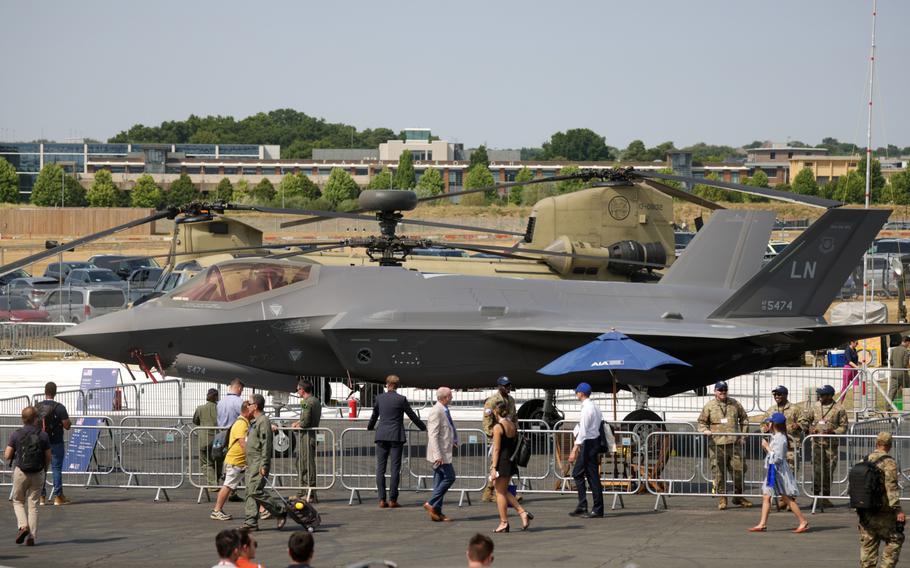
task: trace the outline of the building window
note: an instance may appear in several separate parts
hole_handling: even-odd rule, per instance
[[[804,167],[809,168],[813,167],[813,162],[805,162]]]
[[[360,176],[365,176],[369,175],[369,171],[368,168],[362,167],[364,168],[355,168],[355,174],[353,175]]]
[[[792,159],[793,157],[793,152],[791,151],[792,152],[788,152],[788,159]]]
[[[816,181],[819,185],[823,185],[828,183],[829,179],[827,176],[817,176]]]
[[[243,167],[242,170],[242,174],[245,175],[257,175],[257,168],[255,167]]]
[[[224,175],[237,175],[239,172],[239,168],[237,167],[225,167],[224,170]]]
[[[769,155],[769,159],[774,160],[776,157],[776,152],[772,151]]]
[[[192,166],[190,167],[186,167],[186,173],[189,174],[201,174],[203,169],[199,166]]]
[[[740,181],[740,173],[738,172],[732,172],[731,177],[731,181],[734,183],[739,183]]]
[[[770,178],[774,178],[778,177],[778,169],[765,168],[763,169],[766,175]]]
[[[322,167],[318,168],[318,175],[323,176],[328,176],[330,175],[333,168],[329,167]]]
[[[218,145],[219,157],[232,156],[259,157],[259,145]]]

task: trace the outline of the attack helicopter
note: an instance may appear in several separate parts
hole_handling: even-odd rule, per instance
[[[360,205],[375,212],[383,231],[379,237],[298,243],[316,249],[360,247],[380,268],[319,266],[298,258],[299,250],[219,263],[166,295],[129,310],[92,320],[59,335],[60,339],[94,355],[188,378],[223,381],[240,376],[256,387],[289,391],[297,375],[348,376],[375,382],[394,371],[409,386],[469,388],[487,386],[490,376],[505,372],[521,387],[559,388],[587,378],[604,391],[603,379],[593,374],[556,379],[537,375],[533,369],[613,328],[692,364],[693,368],[617,374],[617,381],[645,407],[648,396],[668,396],[733,376],[772,366],[802,351],[840,344],[848,338],[871,337],[906,329],[906,325],[828,326],[822,316],[851,268],[887,219],[888,211],[838,210],[839,202],[722,182],[709,182],[722,187],[831,209],[766,268],[757,269],[770,229],[769,217],[734,211],[716,213],[660,283],[644,286],[623,282],[543,282],[522,278],[495,278],[419,273],[399,268],[414,248],[434,246],[479,251],[532,261],[556,258],[652,268],[656,263],[630,258],[531,248],[532,233],[511,247],[442,242],[398,236],[396,226],[418,200],[409,192],[364,192]],[[232,205],[190,210],[186,215],[242,210],[371,219],[358,213],[319,212]],[[623,184],[649,176],[690,181],[676,176],[625,170],[585,175]],[[173,210],[154,214],[148,220],[181,215]],[[0,273],[18,267],[13,263],[0,268]],[[441,225],[421,220],[414,224]]]

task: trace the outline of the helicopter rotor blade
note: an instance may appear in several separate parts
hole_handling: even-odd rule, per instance
[[[445,248],[469,250],[482,253],[497,254],[501,251],[507,254],[513,254],[509,251],[516,251],[524,253],[538,254],[544,256],[554,256],[599,261],[597,262],[624,264],[639,266],[645,268],[663,269],[665,266],[660,264],[595,256],[544,250],[540,249],[532,249],[524,248],[514,249],[508,247],[493,245],[475,245],[464,243],[443,243],[434,241],[431,245]],[[533,260],[543,260],[534,258]]]
[[[646,179],[642,181],[652,188],[663,194],[686,201],[711,210],[725,209],[724,207],[716,203],[684,190],[673,187],[652,179]]]
[[[815,196],[804,195],[768,188],[751,186],[742,184],[702,178],[694,178],[650,171],[643,171],[635,170],[633,174],[646,179],[653,179],[653,178],[676,181],[685,183],[706,185],[752,195],[793,203],[828,209],[843,206],[842,202],[827,199]]]
[[[247,210],[269,213],[313,215],[321,215],[328,218],[338,218],[372,222],[376,222],[377,218],[366,215],[361,215],[352,213],[319,211],[263,207],[255,205],[232,205],[226,207],[230,209]],[[524,237],[524,233],[495,229],[468,226],[413,219],[403,218],[398,222],[405,224],[469,231],[512,236]]]
[[[126,223],[67,242],[7,264],[0,266],[0,275],[6,274],[14,270],[66,251],[75,247],[87,244],[108,236],[142,225],[166,218],[175,218],[179,211],[175,209],[167,209]]]
[[[305,250],[287,252],[268,255],[263,258],[274,259],[280,259],[306,255],[313,253],[326,251],[341,248],[348,246],[347,242],[338,244],[328,245]]]

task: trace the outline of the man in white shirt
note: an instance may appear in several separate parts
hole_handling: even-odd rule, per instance
[[[569,516],[592,518],[602,518],[604,514],[603,491],[598,471],[599,455],[599,438],[602,419],[602,413],[590,398],[593,388],[587,383],[581,383],[575,389],[576,397],[581,403],[581,409],[579,423],[574,429],[575,441],[569,457],[569,463],[575,463],[572,474],[578,491],[578,503],[576,509]],[[588,514],[586,495],[586,482],[590,485],[593,496],[593,509]]]

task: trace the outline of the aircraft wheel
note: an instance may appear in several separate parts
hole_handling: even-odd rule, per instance
[[[564,414],[556,408],[556,416],[552,416],[548,419],[544,414],[544,409],[545,401],[542,399],[531,399],[522,404],[516,412],[518,420],[529,420],[544,421],[550,429],[558,422],[564,419]],[[541,429],[541,424],[532,424],[529,429]]]

